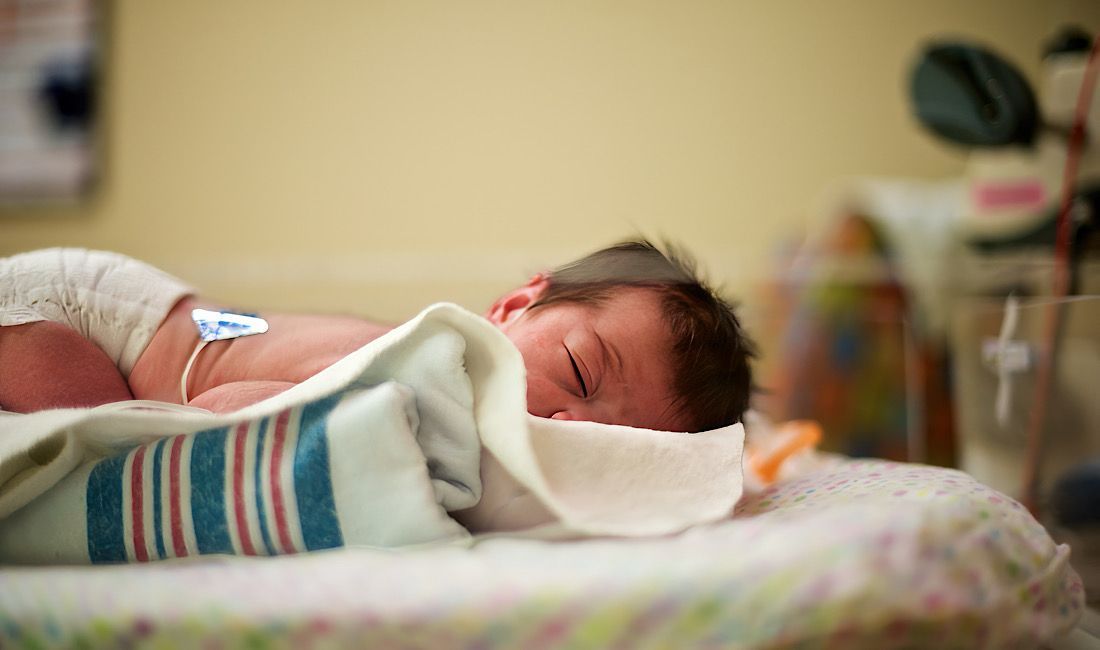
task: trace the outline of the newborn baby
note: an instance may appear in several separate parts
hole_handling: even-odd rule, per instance
[[[150,266],[116,254],[72,249],[51,249],[0,260],[0,409],[25,413],[48,408],[90,406],[134,398],[186,404],[225,413],[262,400],[306,379],[390,330],[389,326],[354,317],[273,313],[261,314],[270,326],[266,333],[212,342],[197,350],[198,332],[190,314],[194,308],[221,310],[225,306],[197,295],[191,287]],[[528,411],[534,415],[674,431],[707,430],[740,421],[750,399],[752,347],[730,306],[698,279],[689,263],[642,240],[605,248],[533,279],[498,299],[485,315],[518,347],[526,365]]]

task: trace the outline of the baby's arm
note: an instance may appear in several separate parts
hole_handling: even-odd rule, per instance
[[[41,321],[17,325],[0,327],[0,409],[25,413],[52,408],[85,407],[132,399],[127,383],[115,365],[100,348],[74,330],[62,324],[48,321]]]

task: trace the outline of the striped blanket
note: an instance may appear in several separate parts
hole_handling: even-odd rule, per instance
[[[330,477],[325,421],[338,400],[330,398],[299,408],[285,410],[273,416],[160,440],[95,464],[87,478],[86,493],[89,555],[92,562],[146,561],[202,554],[274,555],[343,546]]]

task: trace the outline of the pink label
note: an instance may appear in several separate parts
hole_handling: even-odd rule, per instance
[[[983,211],[999,210],[1009,208],[1036,208],[1045,204],[1047,197],[1045,186],[1037,179],[1033,178],[989,181],[981,181],[974,183],[971,190],[973,202],[976,207]]]

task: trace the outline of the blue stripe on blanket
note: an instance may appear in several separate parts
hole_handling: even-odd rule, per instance
[[[196,433],[190,457],[191,511],[198,548],[201,554],[216,553],[234,553],[226,518],[225,498],[226,480],[226,440],[230,427],[224,427]]]
[[[263,484],[263,460],[265,439],[270,438],[266,434],[271,418],[267,418],[261,421],[257,435],[255,465],[254,471],[255,501],[261,535],[268,556],[278,554],[272,542],[265,511],[265,504],[268,500],[264,498]]]
[[[164,536],[162,532],[162,483],[161,479],[162,465],[162,460],[168,439],[162,439],[156,443],[154,450],[152,475],[153,483],[153,527],[155,531],[155,542],[158,558],[166,557],[164,545]]]
[[[343,546],[343,541],[334,500],[330,472],[329,451],[327,441],[327,422],[329,414],[343,395],[335,395],[304,406],[302,414],[298,442],[294,457],[294,482],[303,539],[307,548],[313,550]]]
[[[97,464],[89,475],[86,494],[87,530],[88,556],[93,563],[124,562],[126,558],[122,511],[123,491],[122,479],[126,461],[126,455],[122,454]]]
[[[224,427],[195,433],[195,444],[191,445],[191,517],[195,522],[195,539],[199,545],[199,553],[233,553],[233,543],[229,538],[229,525],[226,519],[226,439],[230,427]]]

